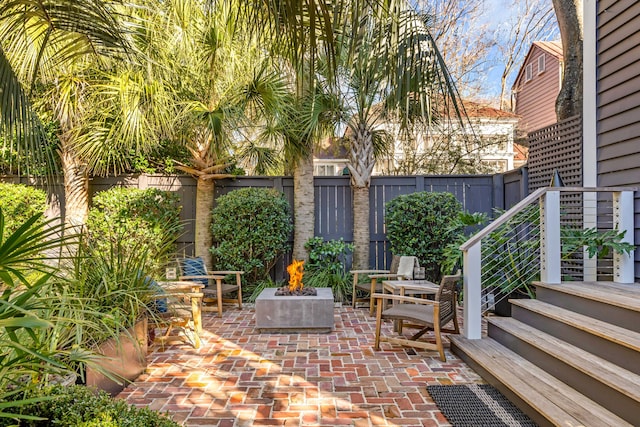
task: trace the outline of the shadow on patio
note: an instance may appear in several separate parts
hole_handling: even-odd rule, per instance
[[[340,307],[335,309],[335,331],[327,334],[280,334],[260,333],[255,329],[254,308],[248,307],[242,310],[227,309],[222,319],[209,314],[203,316],[202,348],[196,350],[189,345],[153,346],[148,355],[149,365],[146,372],[118,396],[133,404],[171,413],[174,420],[189,426],[251,426],[256,425],[321,426],[353,425],[360,426],[449,426],[425,390],[427,385],[482,382],[481,378],[447,349],[447,363],[440,362],[437,352],[424,352],[383,343],[380,353],[373,350],[375,319],[368,316],[368,310]]]

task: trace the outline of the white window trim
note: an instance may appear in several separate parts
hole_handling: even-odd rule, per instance
[[[533,77],[533,75],[532,64],[527,64],[525,70],[525,81],[530,81]]]

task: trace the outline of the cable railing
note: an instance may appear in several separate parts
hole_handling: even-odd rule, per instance
[[[482,316],[490,311],[502,312],[502,308],[507,299],[522,296],[535,298],[534,282],[539,281],[552,284],[559,284],[563,281],[589,281],[604,280],[631,284],[634,280],[633,257],[633,188],[582,188],[548,187],[537,190],[469,239],[460,247],[464,255],[464,291],[465,335],[469,338],[480,338]]]

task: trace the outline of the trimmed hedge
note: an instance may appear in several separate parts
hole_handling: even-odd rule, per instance
[[[9,234],[14,232],[19,226],[23,224],[30,218],[37,214],[43,213],[47,209],[46,194],[43,190],[20,184],[0,183],[0,207],[4,213],[5,225],[5,233]]]
[[[218,198],[216,206],[213,211],[212,233],[214,245],[211,249],[215,270],[245,270],[245,278],[251,286],[261,281],[269,279],[269,273],[279,258],[288,248],[288,240],[293,228],[289,204],[282,193],[273,189],[257,188],[243,188],[229,193]]]
[[[426,278],[437,283],[440,279],[440,265],[444,260],[443,252],[448,243],[455,240],[458,235],[463,232],[464,225],[458,220],[459,215],[463,212],[461,204],[452,193],[418,192],[397,197],[386,204],[385,211],[386,234],[391,246],[391,252],[396,255],[409,255],[418,257],[421,266],[425,267]]]

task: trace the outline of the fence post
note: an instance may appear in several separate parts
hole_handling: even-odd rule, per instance
[[[625,233],[624,237],[621,241],[634,244],[634,191],[621,191],[619,192],[613,192],[613,221],[614,229]],[[634,264],[634,256],[633,251],[629,255],[625,254],[614,253],[613,257],[614,271],[614,282],[619,283],[634,283],[635,279]]]
[[[463,264],[464,268],[463,285],[464,298],[463,333],[467,339],[481,339],[481,326],[482,318],[481,295],[481,242],[480,240],[463,253]]]
[[[561,284],[561,258],[560,235],[560,191],[554,190],[550,188],[540,199],[540,251],[541,273],[541,281],[550,284]]]

